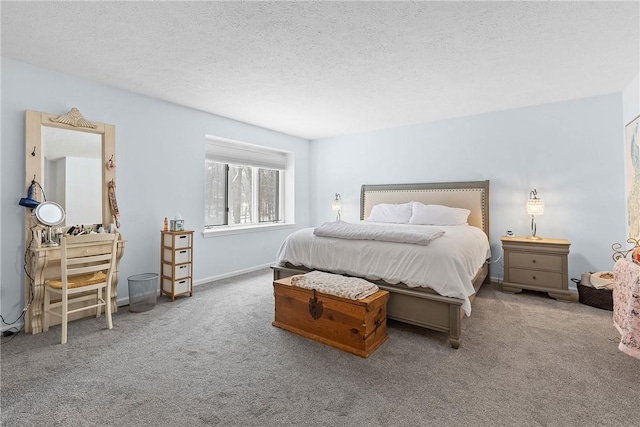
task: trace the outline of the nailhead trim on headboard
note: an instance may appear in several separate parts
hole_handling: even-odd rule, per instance
[[[489,236],[488,217],[488,199],[489,181],[473,181],[475,182],[445,183],[407,184],[371,185],[363,185],[361,192],[361,207],[360,218],[364,220],[365,208],[373,208],[367,204],[371,202],[371,198],[376,199],[377,203],[405,203],[415,200],[429,203],[419,195],[429,193],[433,194],[468,193],[474,197],[477,197],[477,193],[480,193],[479,207],[476,201],[458,206],[453,202],[452,207],[463,207],[467,208],[474,204],[471,216],[478,214],[477,209],[481,209],[480,216],[483,231]],[[380,195],[389,194],[391,195],[400,193],[409,193],[417,196],[415,197],[395,197],[391,196],[389,201],[378,200]]]

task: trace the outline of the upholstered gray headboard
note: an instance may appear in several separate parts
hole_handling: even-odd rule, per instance
[[[416,201],[426,204],[436,204],[467,209],[471,211],[468,221],[470,225],[481,228],[489,238],[489,180],[484,181],[408,184],[363,185],[361,189],[361,211],[360,218],[364,219],[368,217],[373,206],[379,203],[404,203]]]

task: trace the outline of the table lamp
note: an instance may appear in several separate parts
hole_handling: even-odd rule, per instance
[[[528,239],[539,240],[542,238],[536,235],[536,226],[535,217],[544,214],[544,204],[543,200],[537,197],[537,190],[533,189],[530,193],[529,198],[526,205],[527,209],[527,214],[531,216],[531,235],[527,237]]]

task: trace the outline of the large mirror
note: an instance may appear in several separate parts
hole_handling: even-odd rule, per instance
[[[68,114],[51,114],[33,111],[26,111],[25,143],[26,189],[34,180],[41,185],[35,197],[40,202],[45,200],[55,202],[62,206],[66,214],[65,226],[99,224],[107,226],[115,221],[109,201],[109,183],[115,183],[115,126],[86,120],[77,109],[73,108]],[[32,225],[31,212],[27,208],[25,224],[28,229]]]
[[[44,126],[42,134],[42,147],[44,159],[44,175],[42,184],[47,200],[56,202],[67,212],[65,225],[96,224],[102,223],[102,140],[101,135],[80,131]]]

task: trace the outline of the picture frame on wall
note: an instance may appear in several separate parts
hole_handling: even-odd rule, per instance
[[[625,166],[626,170],[628,218],[629,237],[636,240],[640,239],[640,115],[639,115],[625,126]]]

